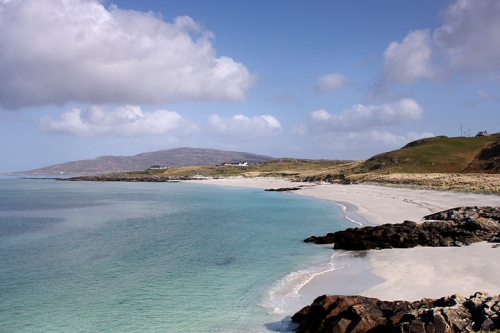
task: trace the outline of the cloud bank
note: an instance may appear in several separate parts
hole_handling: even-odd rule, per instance
[[[368,131],[387,126],[393,126],[407,123],[411,121],[421,119],[423,114],[423,109],[414,99],[404,98],[397,101],[376,106],[376,105],[367,106],[360,104],[355,105],[350,109],[345,110],[338,115],[329,113],[323,109],[310,112],[308,116],[309,120],[308,128],[315,132],[357,132]]]
[[[46,132],[61,133],[70,134],[79,137],[112,136],[125,137],[138,137],[148,135],[160,135],[185,134],[197,131],[197,126],[182,117],[178,113],[166,110],[157,110],[153,112],[143,112],[139,106],[134,106],[129,105],[117,108],[113,111],[109,111],[102,107],[96,106],[92,106],[86,109],[73,109],[62,113],[58,119],[54,119],[51,117],[45,117],[40,120],[41,128]]]
[[[444,24],[432,32],[427,29],[412,31],[400,42],[392,42],[384,52],[384,71],[387,78],[395,83],[410,84],[419,78],[430,79],[438,79],[444,74],[450,74],[455,71],[474,78],[500,79],[500,16],[500,3],[496,0],[456,0],[443,14]]]
[[[311,137],[310,144],[321,148],[323,153],[327,152],[335,156],[342,156],[342,158],[355,159],[364,159],[369,157],[374,154],[373,152],[389,151],[400,148],[407,144],[408,142],[427,137],[433,137],[434,135],[428,132],[420,133],[411,132],[404,134],[396,134],[385,131],[372,130],[372,131],[359,132],[337,133],[332,132],[324,133]]]
[[[428,132],[420,133],[411,132],[401,135],[394,134],[387,131],[374,131],[344,133],[340,136],[339,133],[330,133],[316,137],[323,142],[324,147],[334,151],[347,151],[351,150],[370,151],[380,151],[382,147],[398,148],[403,146],[412,141],[427,137],[433,137],[434,135]]]
[[[163,21],[158,15],[130,10],[122,10],[113,5],[107,9],[97,0],[18,0],[10,1],[2,0],[0,6],[0,104],[8,109],[55,104],[60,105],[71,101],[93,104],[115,103],[132,104],[152,104],[183,100],[220,100],[229,101],[244,100],[247,91],[255,84],[255,76],[243,65],[226,56],[217,57],[213,44],[213,34],[187,16],[177,18],[171,23]]]
[[[218,135],[223,136],[244,139],[246,140],[250,137],[261,137],[270,136],[282,133],[282,128],[280,123],[275,117],[268,115],[255,116],[250,118],[240,114],[229,118],[222,118],[216,114],[211,114],[208,119],[208,127],[210,131]]]
[[[138,137],[153,135],[160,136],[171,135],[193,136],[202,133],[207,135],[204,137],[216,136],[234,139],[248,140],[248,138],[255,138],[272,136],[283,133],[281,125],[277,119],[270,115],[264,115],[249,117],[239,114],[229,118],[222,118],[216,114],[210,115],[205,124],[197,124],[183,117],[176,112],[160,109],[153,112],[142,111],[141,106],[126,105],[113,110],[109,110],[102,106],[91,106],[84,109],[76,108],[63,112],[57,119],[47,116],[40,119],[39,124],[42,130],[48,133],[59,133],[68,134],[78,137],[97,137],[101,136]]]
[[[375,151],[386,151],[399,148],[411,141],[425,137],[433,137],[433,133],[427,132],[420,133],[410,132],[403,134],[392,133],[388,128],[412,123],[423,118],[423,108],[414,100],[410,98],[402,98],[392,102],[374,105],[357,104],[337,114],[333,114],[323,109],[315,110],[308,114],[308,122],[297,126],[292,130],[293,134],[309,142],[309,146],[320,147],[323,152],[328,152],[332,154],[341,153],[343,157],[356,159],[369,157]]]

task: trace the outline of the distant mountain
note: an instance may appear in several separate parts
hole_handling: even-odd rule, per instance
[[[21,173],[38,174],[60,174],[103,173],[126,171],[144,170],[154,165],[165,166],[169,168],[175,167],[219,165],[224,162],[237,162],[244,160],[250,163],[262,162],[273,159],[272,157],[242,152],[225,151],[210,149],[188,148],[177,148],[175,149],[163,150],[152,152],[143,153],[133,156],[103,156],[93,159],[82,160],[53,165]]]

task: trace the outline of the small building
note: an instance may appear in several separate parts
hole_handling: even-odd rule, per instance
[[[220,165],[223,166],[234,166],[232,167],[241,166],[239,167],[244,166],[248,166],[248,165],[247,161],[241,160],[243,161],[237,162],[239,163],[224,162]]]
[[[242,160],[243,161],[241,161],[237,163],[231,163],[231,166],[247,166],[248,164],[247,162]]]
[[[167,169],[167,167],[166,166],[154,165],[150,167],[149,170],[154,170]]]
[[[484,130],[486,131],[481,131],[476,134],[476,137],[485,136],[491,136],[490,132],[489,134],[488,131]]]

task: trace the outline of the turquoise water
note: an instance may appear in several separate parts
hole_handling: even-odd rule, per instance
[[[301,242],[309,235],[326,233],[352,226],[344,217],[341,209],[333,203],[305,198],[297,195],[259,190],[186,183],[115,183],[67,182],[0,177],[0,324],[4,332],[264,332],[284,330],[281,320],[306,304],[297,292],[298,288],[313,275],[332,268],[332,250]]]

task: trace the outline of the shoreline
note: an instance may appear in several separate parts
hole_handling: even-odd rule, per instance
[[[408,249],[394,249],[363,251],[358,251],[358,256],[347,267],[333,270],[317,275],[298,290],[304,299],[330,293],[341,294],[353,294],[387,300],[405,300],[412,301],[424,298],[437,298],[458,293],[467,297],[478,291],[483,291],[493,294],[500,294],[500,266],[497,259],[500,255],[500,248],[492,248],[492,244],[484,242],[462,247],[444,248],[419,247]],[[313,197],[324,200],[329,200],[346,207],[344,210],[346,218],[356,221],[356,217],[361,217],[361,223],[366,222],[377,225],[388,223],[401,223],[406,220],[420,222],[425,215],[443,210],[461,206],[500,206],[500,196],[470,193],[443,191],[396,188],[362,184],[356,185],[340,185],[336,184],[318,185],[307,183],[293,183],[294,186],[304,186],[293,194]],[[290,187],[290,182],[285,180],[264,178],[251,179],[240,178],[197,180],[187,181],[203,184],[252,188],[277,188]],[[339,292],[339,286],[356,280],[355,285],[364,284],[364,290],[354,287],[344,288],[344,292]],[[363,263],[369,263],[370,268],[362,267]],[[365,284],[366,279],[373,282],[369,285]],[[305,231],[304,238],[310,236]]]

